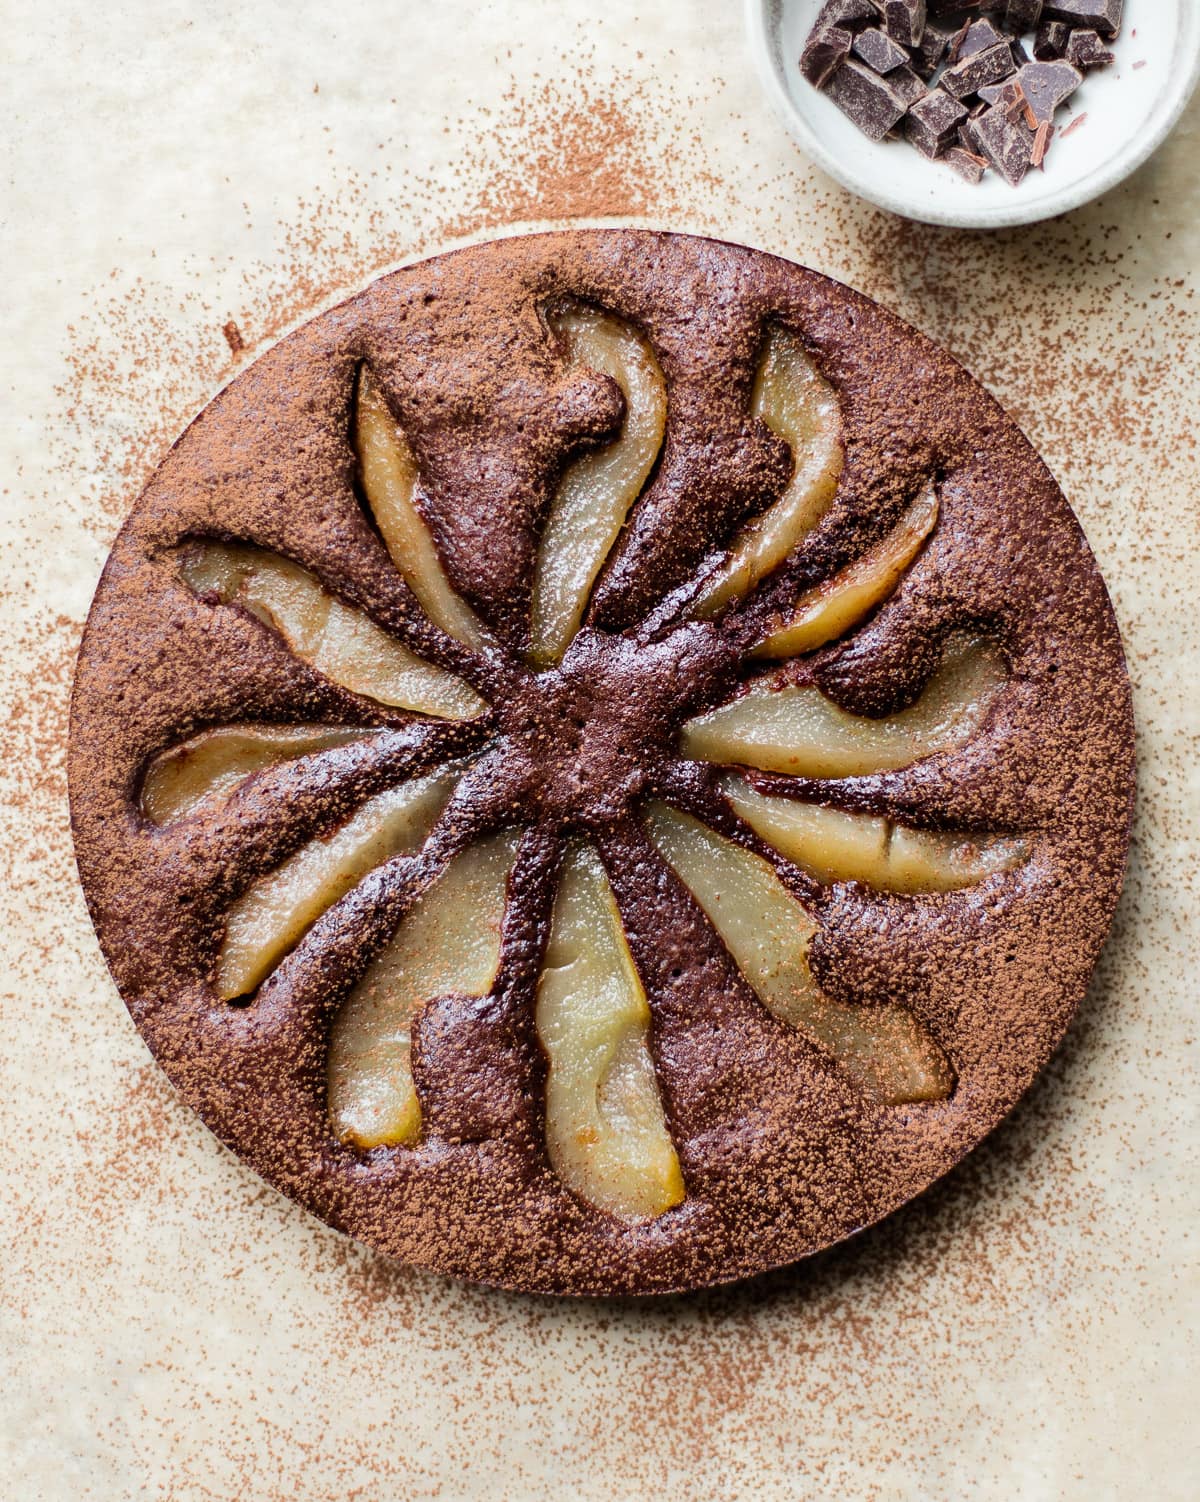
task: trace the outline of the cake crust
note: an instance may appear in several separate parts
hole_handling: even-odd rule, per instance
[[[689,236],[607,229],[518,237],[436,257],[383,278],[274,346],[214,399],[167,455],[115,541],[88,619],[75,680],[70,753],[72,819],[80,876],[109,968],[141,1034],[181,1094],[218,1136],[270,1182],[328,1222],[389,1256],[510,1289],[578,1294],[667,1292],[747,1276],[810,1254],[883,1217],[946,1172],[1011,1110],[1058,1044],[1085,991],[1118,899],[1128,848],[1134,765],[1129,683],[1112,606],[1080,528],[1049,472],[1010,418],[948,355],[878,305],[825,277],[758,251]],[[803,1038],[766,1012],[715,932],[648,838],[638,802],[665,791],[640,763],[617,776],[628,741],[659,747],[676,803],[737,834],[710,780],[679,777],[671,740],[685,717],[733,690],[758,621],[877,542],[932,477],[940,494],[940,523],[901,591],[860,629],[809,656],[794,673],[856,715],[890,714],[916,698],[953,632],[986,630],[1005,654],[1006,688],[980,733],[964,745],[901,769],[841,780],[836,803],[923,829],[974,828],[1021,834],[1032,855],[1002,881],[919,899],[787,877],[818,922],[812,971],[837,999],[907,1007],[954,1064],[948,1099],[894,1106],[870,1099]],[[545,1055],[533,1024],[535,993],[565,840],[583,829],[602,857],[650,1009],[650,1052],[687,1195],[664,1216],[630,1225],[580,1200],[553,1171],[545,1150]],[[338,1005],[447,853],[506,820],[523,831],[510,882],[499,975],[486,998],[435,997],[414,1023],[413,1072],[424,1115],[419,1144],[361,1152],[331,1133],[325,1098],[328,1037]],[[597,581],[571,663],[576,697],[548,700],[524,668],[538,539],[565,464],[609,441],[623,418],[614,383],[568,364],[545,316],[565,298],[607,310],[645,334],[663,371],[669,409],[662,453]],[[321,674],[244,614],[200,596],[180,577],[180,555],[200,539],[251,545],[289,558],[425,660],[458,675],[492,707],[474,719],[439,721],[371,703]],[[212,980],[230,906],[252,882],[396,782],[474,756],[450,821],[412,858],[380,865],[324,914],[245,1006],[219,1000]],[[742,610],[683,639],[653,627],[732,534],[785,487],[794,461],[750,410],[764,332],[777,325],[796,335],[840,401],[844,463],[829,513]],[[495,651],[475,653],[432,625],[393,566],[362,504],[348,414],[365,363],[407,436],[421,474],[423,511],[452,587],[494,636]],[[317,724],[375,729],[372,736],[263,772],[212,813],[156,828],[139,802],[152,759],[212,726]],[[595,732],[564,790],[564,702]],[[674,696],[644,708],[646,662],[671,648]],[[758,790],[829,799],[827,783],[762,772]]]

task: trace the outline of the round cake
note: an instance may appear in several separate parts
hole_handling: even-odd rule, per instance
[[[106,959],[139,1030],[176,1087],[215,1133],[272,1184],[359,1241],[413,1264],[507,1288],[577,1294],[675,1291],[752,1274],[812,1253],[881,1218],[944,1174],[1002,1118],[1045,1064],[1081,999],[1111,920],[1126,861],[1133,781],[1131,699],[1118,631],[1096,564],[1061,492],[1013,421],[951,358],[878,305],[815,273],[749,249],[683,235],[609,229],[513,238],[435,258],[387,276],[277,344],[211,402],[165,458],[118,537],[97,590],[78,661],[69,754],[79,873]]]

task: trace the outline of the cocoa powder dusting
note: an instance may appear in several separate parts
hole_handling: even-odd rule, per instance
[[[36,503],[67,518],[36,541],[39,568],[67,535],[96,574],[113,533],[169,444],[243,361],[221,326],[230,305],[261,352],[288,326],[386,269],[454,238],[507,231],[520,219],[635,217],[755,242],[841,278],[892,307],[954,352],[1016,415],[1066,487],[1104,568],[1126,636],[1146,765],[1126,894],[1088,1002],[1056,1057],[1012,1117],[943,1183],[862,1237],[795,1268],[726,1290],[664,1301],[579,1304],[482,1292],[390,1263],[321,1226],[261,1182],[205,1134],[146,1057],[102,967],[74,880],[65,808],[66,700],[87,598],[37,599],[10,650],[17,671],[6,734],[5,850],[13,932],[38,936],[12,953],[2,1012],[13,1020],[12,1066],[42,1080],[47,1047],[62,1066],[36,1099],[3,1101],[5,1135],[23,1170],[10,1183],[6,1273],[20,1359],[11,1393],[32,1437],[71,1445],[80,1490],[190,1498],[474,1495],[614,1495],[1007,1497],[1032,1465],[1054,1495],[1080,1496],[1084,1465],[1059,1423],[1119,1406],[1132,1420],[1129,1444],[1167,1455],[1154,1413],[1170,1406],[1158,1374],[1189,1358],[1173,1338],[1167,1286],[1186,1204],[1170,1158],[1183,1126],[1170,1102],[1195,1095],[1196,1067],[1177,1047],[1190,929],[1200,902],[1185,663],[1197,649],[1191,553],[1200,523],[1200,483],[1188,372],[1199,331],[1191,209],[1157,187],[1191,160],[1199,116],[1132,185],[1063,221],[984,238],[904,223],[851,200],[781,142],[748,76],[727,106],[709,75],[701,104],[588,68],[543,110],[510,95],[498,121],[512,155],[499,166],[482,146],[459,181],[393,175],[383,207],[367,175],[346,167],[280,222],[274,254],[241,269],[240,297],[212,302],[179,266],[93,290],[64,340],[65,375],[46,435],[54,481]],[[1125,1484],[1121,1460],[1099,1437],[1084,1445],[1093,1493]],[[593,142],[596,119],[612,134],[581,172],[576,126]],[[1166,1333],[1145,1351],[1133,1333],[1145,1322]],[[574,83],[589,91],[590,109],[569,116]],[[36,1048],[18,1027],[39,1014]]]

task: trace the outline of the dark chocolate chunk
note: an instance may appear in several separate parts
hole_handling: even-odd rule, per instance
[[[988,167],[987,158],[976,154],[961,146],[952,146],[944,153],[944,161],[970,183],[977,184],[981,181]]]
[[[1025,118],[1032,129],[1037,122],[1028,118],[1026,112],[1029,107],[1021,85],[1015,77],[1000,84],[987,86],[979,91],[980,99],[989,105],[996,104],[1002,105],[1010,119]]]
[[[1124,0],[1047,0],[1042,9],[1045,20],[1063,21],[1072,26],[1093,29],[1107,39],[1112,39],[1120,29]]]
[[[1001,43],[1007,45],[1009,39],[1002,34],[989,20],[981,19],[965,25],[956,36],[952,57],[952,61],[956,62],[989,49]]]
[[[912,105],[905,122],[905,137],[923,154],[931,158],[937,158],[957,141],[959,125],[967,118],[967,110],[963,105],[940,89],[934,89]]]
[[[952,31],[927,21],[920,45],[916,48],[912,66],[920,76],[926,79],[930,78],[945,58],[953,35]]]
[[[926,84],[911,67],[907,66],[896,70],[887,76],[887,81],[910,108],[917,102],[924,98],[928,91]]]
[[[884,0],[883,12],[886,31],[893,40],[905,47],[916,47],[920,43],[926,22],[926,0]]]
[[[991,105],[983,115],[971,123],[983,154],[1012,186],[1018,186],[1028,171],[1031,162],[1034,134],[1022,120],[1011,121],[1003,105]]]
[[[988,105],[1002,103],[1007,106],[1024,97],[1016,76],[999,83],[985,86],[978,91],[980,99]]]
[[[885,75],[908,63],[910,54],[883,31],[877,28],[870,28],[861,32],[853,41],[853,52],[878,74]]]
[[[833,26],[845,27],[852,30],[857,30],[863,25],[875,22],[878,18],[878,8],[873,4],[873,0],[826,0],[813,26],[813,31]]]
[[[1031,62],[1019,71],[1018,80],[1037,124],[1052,119],[1057,108],[1072,95],[1083,81],[1082,74],[1067,62],[1059,61]]]
[[[1006,0],[1004,15],[1004,24],[1008,29],[1020,33],[1035,29],[1040,21],[1042,12],[1042,0]]]
[[[1032,61],[1020,38],[1014,37],[1009,40],[1009,46],[1015,66],[1019,68]]]
[[[1034,57],[1041,61],[1049,61],[1064,58],[1072,29],[1065,23],[1060,21],[1042,22],[1038,30],[1034,46]]]
[[[908,110],[906,102],[887,80],[872,72],[856,60],[850,59],[834,72],[826,87],[827,96],[872,140],[882,140]]]
[[[984,155],[982,142],[978,134],[978,123],[987,106],[971,114],[960,126],[958,134],[959,143],[967,150],[978,155]]]
[[[1114,61],[1115,54],[1106,48],[1098,33],[1094,30],[1079,29],[1072,32],[1067,46],[1066,61],[1077,68],[1087,71],[1104,66]]]
[[[964,99],[976,93],[983,86],[1001,81],[1015,72],[1012,56],[1006,43],[1002,42],[983,51],[972,54],[944,71],[939,84],[957,98]]]
[[[849,31],[839,25],[815,30],[810,34],[800,59],[800,68],[805,77],[818,88],[823,88],[833,74],[849,56],[853,39]]]

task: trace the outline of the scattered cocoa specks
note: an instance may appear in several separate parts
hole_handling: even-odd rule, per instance
[[[245,342],[236,321],[229,320],[222,327],[222,332],[228,344],[232,354],[237,355],[245,349]]]

